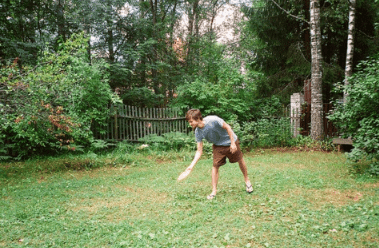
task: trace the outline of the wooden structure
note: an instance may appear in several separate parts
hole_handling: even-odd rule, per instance
[[[295,137],[300,134],[304,136],[310,135],[311,113],[311,80],[305,80],[303,89],[304,93],[294,93],[291,97],[291,123],[294,129],[293,133]],[[323,105],[323,120],[324,136],[330,138],[335,137],[339,135],[337,128],[333,124],[327,117],[333,108],[332,104],[328,103]]]
[[[303,86],[304,94],[304,101],[308,103],[309,104],[311,104],[311,79],[309,79],[304,81],[304,88]]]
[[[340,138],[335,138],[332,140],[333,144],[337,145],[338,149],[338,152],[342,151],[341,150],[341,146],[344,145],[353,145],[353,142],[351,138],[346,139]]]
[[[294,137],[297,137],[300,133],[300,122],[302,110],[302,107],[304,103],[304,95],[301,93],[293,93],[295,94],[291,95],[290,112],[290,116],[292,131]]]
[[[325,137],[329,137],[329,138],[338,136],[338,131],[336,127],[333,124],[327,117],[327,116],[333,108],[332,104],[328,103],[329,104],[323,104],[323,117],[324,133]],[[300,134],[304,136],[308,136],[310,133],[311,113],[311,104],[304,104],[302,108],[300,123],[300,127],[301,129]]]
[[[126,140],[134,142],[139,141],[139,139],[147,135],[153,134],[162,135],[163,133],[174,132],[182,132],[187,133],[191,130],[188,126],[187,122],[179,109],[167,108],[143,108],[125,105],[111,105],[111,111],[112,113],[108,121],[107,126],[103,128],[104,132],[100,132],[101,128],[95,124],[92,129],[96,139],[121,141],[122,140]]]

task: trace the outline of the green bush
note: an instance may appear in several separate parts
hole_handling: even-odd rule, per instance
[[[95,121],[100,124],[105,123],[108,111],[108,104],[118,98],[112,92],[107,81],[108,76],[106,72],[107,64],[103,61],[93,61],[92,66],[87,60],[87,39],[81,34],[73,37],[60,45],[59,50],[55,53],[46,50],[35,68],[26,67],[18,68],[16,59],[13,64],[0,69],[0,85],[4,85],[7,90],[0,98],[0,142],[3,146],[0,150],[0,155],[8,156],[12,155],[19,159],[34,154],[54,154],[58,152],[80,150],[85,146],[89,146],[93,138],[91,130],[91,123]]]
[[[353,150],[348,154],[348,158],[352,161],[357,161],[364,159],[375,162],[379,159],[379,74],[379,58],[361,62],[357,67],[358,71],[349,79],[351,83],[347,86],[338,86],[337,88],[340,92],[345,91],[348,95],[348,99],[347,103],[338,105],[334,112],[329,117],[338,127],[345,138],[352,137],[354,146]],[[371,171],[378,171],[375,169],[377,165],[373,164]]]
[[[156,134],[151,134],[139,139],[139,141],[152,147],[153,149],[158,150],[166,151],[170,150],[174,150],[178,151],[182,149],[185,149],[192,150],[196,148],[196,144],[193,133],[189,134],[178,132],[172,132],[168,133],[164,133],[161,137]]]
[[[250,122],[246,122],[242,124],[241,130],[236,132],[239,137],[241,137],[242,142],[245,147],[265,148],[272,147],[279,147],[290,146],[292,141],[293,141],[289,118],[272,118],[270,119],[261,119],[257,121]]]
[[[143,87],[139,88],[133,88],[129,90],[122,94],[121,98],[124,104],[129,105],[140,107],[149,107],[149,108],[158,106],[162,104],[164,96],[155,94],[152,90],[146,87]]]

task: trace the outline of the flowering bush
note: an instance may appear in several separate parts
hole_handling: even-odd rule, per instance
[[[87,58],[86,41],[83,35],[74,35],[70,40],[60,45],[60,49],[56,53],[45,51],[38,64],[35,68],[25,67],[20,69],[17,65],[17,58],[12,64],[0,69],[0,87],[4,89],[0,96],[0,110],[1,114],[0,125],[0,144],[2,148],[0,152],[0,158],[6,158],[10,155],[21,158],[29,154],[55,153],[64,150],[77,150],[89,144],[93,138],[91,127],[91,122],[104,123],[108,115],[108,104],[116,100],[107,82],[106,63],[99,61],[95,61],[90,65]]]

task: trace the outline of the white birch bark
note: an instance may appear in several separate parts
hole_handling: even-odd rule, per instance
[[[348,29],[347,50],[346,58],[345,75],[345,83],[344,81],[345,86],[349,85],[349,77],[352,75],[353,71],[353,64],[354,44],[354,40],[355,24],[356,4],[356,0],[350,0],[349,9],[349,20]],[[348,95],[345,91],[344,94],[344,104],[345,102],[346,104]]]
[[[321,40],[320,15],[320,5],[319,0],[311,0],[310,9],[310,19],[311,47],[311,57],[312,61],[311,76],[311,128],[311,135],[312,139],[317,140],[323,139],[324,132],[323,127],[323,111],[322,88],[322,63]]]

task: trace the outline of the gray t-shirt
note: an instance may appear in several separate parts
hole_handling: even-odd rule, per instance
[[[203,128],[196,127],[195,132],[196,141],[201,143],[203,139],[205,139],[209,142],[214,144],[218,146],[229,146],[231,145],[231,141],[229,136],[227,132],[224,128],[222,128],[224,121],[224,120],[217,116],[208,116],[203,119],[204,123],[205,124]],[[237,141],[237,137],[235,133],[233,131],[233,135],[234,141]]]

